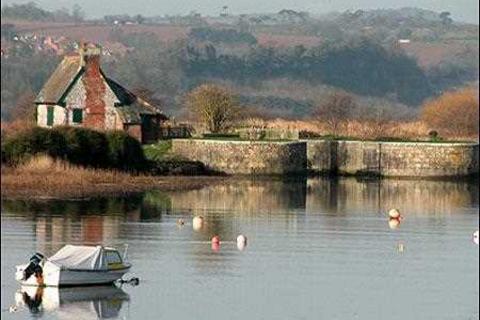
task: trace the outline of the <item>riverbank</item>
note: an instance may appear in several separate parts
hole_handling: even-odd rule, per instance
[[[78,199],[93,198],[101,196],[114,196],[137,193],[153,189],[168,191],[187,190],[198,189],[222,180],[222,177],[214,176],[160,176],[138,175],[112,170],[93,169],[74,166],[64,162],[53,160],[47,157],[33,159],[22,166],[14,167],[2,166],[1,173],[1,196],[13,199],[66,199],[73,198]]]

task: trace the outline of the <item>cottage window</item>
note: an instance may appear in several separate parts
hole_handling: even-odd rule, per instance
[[[83,110],[81,109],[73,109],[73,115],[72,117],[73,123],[82,123],[83,119]]]
[[[54,107],[52,106],[48,106],[47,109],[47,126],[53,126],[54,120]]]

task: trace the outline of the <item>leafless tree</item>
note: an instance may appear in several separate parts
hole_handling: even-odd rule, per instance
[[[225,131],[231,124],[235,117],[237,110],[232,93],[226,88],[221,86],[210,84],[205,84],[196,88],[187,95],[187,105],[190,110],[196,119],[204,123],[208,130],[213,133],[217,133]]]
[[[334,135],[338,135],[342,128],[345,123],[350,117],[352,110],[356,108],[356,103],[351,95],[343,92],[336,92],[328,96],[326,100],[318,105],[314,111],[313,114],[315,118],[318,122],[325,123],[328,127],[329,131]]]

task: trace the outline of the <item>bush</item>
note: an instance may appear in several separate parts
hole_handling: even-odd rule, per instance
[[[299,138],[302,139],[317,139],[321,137],[321,133],[320,135],[319,133],[307,130],[303,130],[299,131]]]
[[[422,113],[422,119],[430,126],[437,131],[451,134],[459,136],[472,136],[478,134],[479,126],[478,120],[479,116],[479,109],[478,90],[473,88],[464,88],[456,91],[447,92],[435,99],[429,101],[423,106]]]
[[[171,140],[167,140],[163,141],[160,141],[154,144],[146,145],[143,148],[146,159],[152,161],[162,161],[168,154],[171,149],[172,145]]]
[[[2,143],[2,162],[9,164],[17,164],[39,153],[44,153],[56,158],[64,158],[67,145],[64,136],[57,131],[36,127],[34,128],[24,131],[12,136],[7,137]]]
[[[126,170],[140,170],[146,167],[146,161],[142,147],[139,141],[122,131],[107,132],[106,137],[108,144],[108,158],[111,166],[115,168]]]
[[[63,159],[77,165],[99,168],[115,168],[125,170],[142,170],[146,163],[144,154],[140,143],[136,139],[121,131],[115,131],[104,133],[84,128],[64,127],[58,127],[51,129],[36,127],[7,137],[2,143],[2,163],[9,165],[16,165],[27,160],[32,157],[39,154],[46,154],[56,159]]]
[[[51,130],[59,132],[65,139],[67,145],[65,155],[66,160],[74,164],[94,167],[98,168],[111,166],[108,156],[108,142],[105,134],[97,131],[83,128],[77,128],[65,126],[66,127],[58,127]]]

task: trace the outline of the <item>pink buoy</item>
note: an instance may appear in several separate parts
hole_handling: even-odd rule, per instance
[[[211,247],[212,251],[218,252],[220,249],[220,243],[218,242],[212,242]]]
[[[220,244],[220,237],[217,235],[216,235],[212,237],[211,242],[213,244],[215,243]]]

